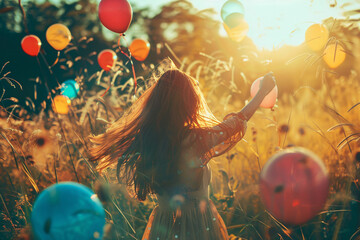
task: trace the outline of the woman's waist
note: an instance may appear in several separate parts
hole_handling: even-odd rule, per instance
[[[159,206],[159,208],[164,208],[168,209],[169,208],[174,210],[178,208],[188,208],[199,207],[200,204],[207,204],[209,200],[208,193],[207,191],[203,191],[199,192],[192,192],[188,193],[176,194],[171,196],[167,195],[157,195],[158,202]]]

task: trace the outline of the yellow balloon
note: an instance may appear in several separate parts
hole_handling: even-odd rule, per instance
[[[247,33],[249,29],[248,23],[244,20],[239,25],[233,28],[228,27],[224,22],[223,25],[230,39],[234,41],[239,42],[243,40],[247,34]]]
[[[71,103],[71,100],[66,96],[62,95],[58,95],[54,97],[52,104],[52,108],[55,113],[63,114],[67,114],[69,111],[69,107]]]
[[[325,45],[327,43],[329,36],[329,32],[325,25],[319,24],[313,24],[306,30],[305,35],[305,39],[307,44],[310,49],[314,51],[318,51],[322,49]]]
[[[336,68],[341,65],[344,61],[346,57],[346,54],[344,48],[339,44],[331,44],[327,46],[324,52],[323,59],[327,64],[330,68]]]
[[[49,27],[46,32],[46,38],[49,44],[55,49],[59,51],[64,49],[69,43],[71,40],[71,33],[70,31],[65,25],[61,24],[57,23],[59,24],[54,24]]]

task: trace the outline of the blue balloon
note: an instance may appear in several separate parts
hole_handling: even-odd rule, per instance
[[[32,228],[37,240],[69,240],[92,239],[102,239],[103,233],[103,228],[105,224],[105,212],[101,203],[96,194],[92,190],[81,184],[73,182],[62,182],[51,186],[42,191],[37,198],[34,204],[31,216]]]
[[[79,91],[79,87],[78,83],[74,80],[65,80],[61,85],[61,94],[66,96],[72,99],[76,97]]]
[[[234,13],[236,13],[244,15],[245,11],[244,7],[240,1],[236,0],[229,0],[225,2],[221,9],[221,17],[224,22],[228,16]]]

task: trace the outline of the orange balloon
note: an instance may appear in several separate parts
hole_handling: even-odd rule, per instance
[[[330,68],[336,68],[341,65],[344,61],[346,57],[346,54],[344,48],[339,44],[331,44],[327,46],[324,52],[323,59],[327,64]]]
[[[71,103],[71,100],[66,96],[62,95],[58,95],[54,97],[52,104],[52,108],[55,113],[63,114],[67,114],[69,111],[69,107]]]
[[[147,57],[150,51],[150,44],[148,41],[141,39],[134,39],[130,45],[129,48],[130,51],[132,56],[137,60],[140,61],[144,61]]]
[[[313,24],[306,30],[305,35],[305,39],[307,44],[310,49],[314,51],[318,51],[322,49],[325,45],[327,42],[329,37],[329,33],[325,25],[321,24]]]
[[[116,54],[113,50],[108,49],[101,51],[98,55],[98,62],[101,68],[105,70],[106,71],[108,71],[114,66],[117,59],[117,55]]]
[[[41,46],[41,42],[39,38],[37,36],[33,35],[28,35],[24,37],[21,42],[21,46],[24,52],[31,56],[37,56],[40,50]]]
[[[276,85],[270,92],[263,100],[260,105],[260,107],[267,108],[273,108],[276,102],[278,94],[278,89]],[[250,94],[251,92],[251,97],[254,97],[257,93],[259,91],[260,83],[263,78],[262,76],[254,81],[251,87]]]
[[[241,42],[245,37],[246,36],[249,29],[248,23],[243,19],[237,19],[237,26],[232,28],[231,28],[224,23],[223,24],[224,27],[230,39],[236,42]]]

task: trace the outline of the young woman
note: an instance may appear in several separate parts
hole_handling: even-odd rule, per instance
[[[264,98],[275,87],[275,81],[272,74],[267,74],[262,81],[258,93],[240,112],[228,114],[221,123],[211,113],[195,79],[178,70],[169,70],[164,73],[153,86],[143,93],[124,116],[110,126],[105,133],[91,139],[95,145],[91,150],[92,160],[99,161],[98,169],[102,170],[116,164],[119,181],[125,182],[128,186],[132,187],[138,200],[144,201],[148,194],[157,194],[158,204],[151,214],[143,236],[143,240],[168,240],[172,239],[195,240],[217,240],[228,239],[227,229],[220,215],[209,198],[208,187],[211,178],[211,174],[208,164],[209,160],[226,152],[236,144],[245,134],[247,122],[252,116]]]

